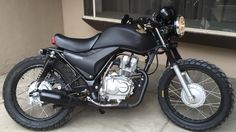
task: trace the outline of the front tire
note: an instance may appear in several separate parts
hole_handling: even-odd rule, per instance
[[[195,78],[194,83],[197,87],[199,82],[202,86],[207,96],[205,102],[203,104],[191,105],[186,104],[183,100],[183,92],[181,91],[182,87],[179,82],[174,71],[169,67],[163,74],[160,80],[158,88],[158,95],[159,103],[163,111],[171,121],[182,128],[194,131],[202,131],[213,128],[219,125],[224,122],[231,112],[233,107],[234,99],[233,90],[230,83],[227,78],[225,74],[218,68],[214,65],[207,63],[208,62],[193,59],[181,60],[178,63],[181,72],[187,71],[188,72],[194,72],[189,78]],[[197,71],[203,75],[201,76],[205,75],[209,78],[197,77],[196,76]],[[215,82],[215,84],[210,84],[210,80],[211,83]],[[202,111],[207,110],[206,113]],[[173,90],[173,88],[174,87],[177,89]],[[172,83],[175,82],[176,84]]]
[[[73,107],[69,107],[69,106],[66,107],[62,106],[57,112],[55,108],[55,113],[51,115],[50,115],[45,112],[44,105],[48,105],[49,104],[43,104],[43,106],[38,106],[37,105],[38,110],[41,107],[42,107],[42,112],[44,113],[36,113],[34,117],[32,111],[33,111],[37,112],[36,108],[32,108],[37,106],[36,105],[31,105],[32,107],[29,112],[24,109],[23,110],[23,106],[25,107],[29,102],[30,101],[24,99],[26,101],[21,101],[20,98],[23,98],[22,94],[27,92],[28,91],[21,92],[21,94],[18,94],[17,89],[19,89],[18,84],[21,80],[26,80],[26,76],[23,76],[30,70],[34,70],[37,68],[43,68],[46,58],[45,56],[37,56],[35,57],[28,58],[21,62],[16,65],[9,73],[6,78],[5,83],[4,81],[3,94],[4,104],[7,111],[13,120],[14,120],[19,124],[29,129],[38,130],[49,130],[54,129],[63,125],[67,122],[68,122],[71,117],[71,114],[73,110]],[[62,78],[65,83],[68,83],[72,80],[71,75],[73,75],[66,65],[63,64],[65,63],[60,62],[56,62],[54,65],[53,71],[56,71]],[[24,87],[25,90],[29,89],[30,88],[26,85],[31,85],[27,83]],[[49,107],[54,111],[54,106],[55,105],[51,104],[50,105],[54,105],[52,106],[46,106]],[[30,74],[27,78],[31,79],[33,75]],[[24,105],[20,104],[21,102],[25,103]],[[27,93],[26,95],[26,99],[27,99]],[[34,76],[38,76],[40,75],[36,75]],[[45,117],[43,117],[44,115],[45,113]]]

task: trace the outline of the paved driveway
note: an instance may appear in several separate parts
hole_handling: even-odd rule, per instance
[[[62,127],[53,131],[65,131],[72,132],[76,131],[83,132],[168,132],[172,131],[177,132],[182,132],[186,130],[180,128],[167,119],[165,115],[162,112],[159,106],[156,95],[157,80],[158,80],[164,68],[162,66],[155,74],[150,77],[150,83],[148,87],[148,90],[145,96],[144,100],[141,105],[136,108],[128,109],[105,109],[106,113],[101,115],[96,108],[89,107],[82,110],[78,108],[74,111],[74,115],[72,119],[69,123]],[[15,131],[30,131],[15,123],[7,114],[3,104],[2,97],[2,87],[0,90],[1,95],[0,98],[0,131],[6,131],[10,132]],[[228,120],[220,126],[212,130],[215,131],[220,131],[218,132],[225,131],[232,132],[236,130],[236,110],[234,109]],[[5,76],[4,75],[0,77],[0,86],[2,86]],[[233,86],[236,86],[236,79],[231,79]]]

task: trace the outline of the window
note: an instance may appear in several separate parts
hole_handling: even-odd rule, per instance
[[[85,6],[85,15],[90,16],[102,18],[106,18],[119,19],[125,14],[129,14],[131,16],[135,18],[142,16],[150,16],[154,12],[160,10],[161,7],[168,6],[173,6],[178,12],[180,14],[185,16],[187,23],[187,27],[200,30],[204,32],[202,29],[212,30],[217,31],[222,31],[230,33],[236,33],[236,15],[233,13],[236,13],[236,0],[84,0]]]
[[[84,0],[84,8],[85,6],[84,10],[84,14],[87,16],[93,16],[93,1],[91,0]]]

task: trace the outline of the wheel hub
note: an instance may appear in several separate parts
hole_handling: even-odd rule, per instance
[[[38,104],[42,105],[43,102],[41,101],[39,96],[39,92],[36,91],[39,90],[52,90],[52,87],[50,83],[46,81],[44,81],[38,86],[40,87],[37,87],[38,83],[39,82],[33,82],[29,87],[28,93],[29,97],[28,95],[29,99],[29,104],[33,105],[34,104]]]
[[[196,108],[200,107],[205,103],[206,97],[206,93],[204,89],[201,85],[194,83],[190,84],[189,83],[188,87],[190,91],[193,96],[194,99],[192,100],[189,99],[185,91],[183,90],[185,89],[182,89],[181,94],[181,98],[185,105],[186,105],[192,108]]]

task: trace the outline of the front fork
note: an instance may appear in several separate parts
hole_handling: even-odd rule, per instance
[[[186,71],[182,72],[181,72],[177,62],[178,60],[182,59],[177,50],[176,47],[172,47],[168,49],[167,48],[166,53],[168,62],[166,63],[168,64],[169,61],[171,67],[174,71],[176,73],[177,77],[179,80],[182,86],[184,91],[188,97],[190,101],[193,101],[194,99],[194,97],[191,92],[188,86],[188,84],[194,83],[193,82],[190,77]]]
[[[182,59],[176,48],[177,47],[177,43],[172,43],[166,44],[166,43],[163,38],[158,28],[156,26],[155,31],[157,32],[155,32],[158,37],[157,42],[161,42],[162,46],[162,47],[164,50],[167,56],[167,61],[166,65],[168,65],[170,63],[171,68],[174,69],[175,72],[185,92],[191,102],[195,99],[194,98],[190,90],[189,89],[187,84],[186,81],[185,81],[183,76],[184,74],[186,78],[186,79],[190,85],[191,82],[192,84],[192,82],[187,72],[183,72],[183,75],[182,74],[179,68],[177,61],[181,59]]]
[[[173,69],[175,72],[184,90],[190,101],[193,101],[194,99],[194,98],[190,90],[189,89],[187,84],[183,76],[183,74],[188,82],[188,84],[192,83],[192,81],[187,72],[186,71],[182,73],[181,72],[177,64],[172,64],[174,65],[170,68],[174,68]]]

